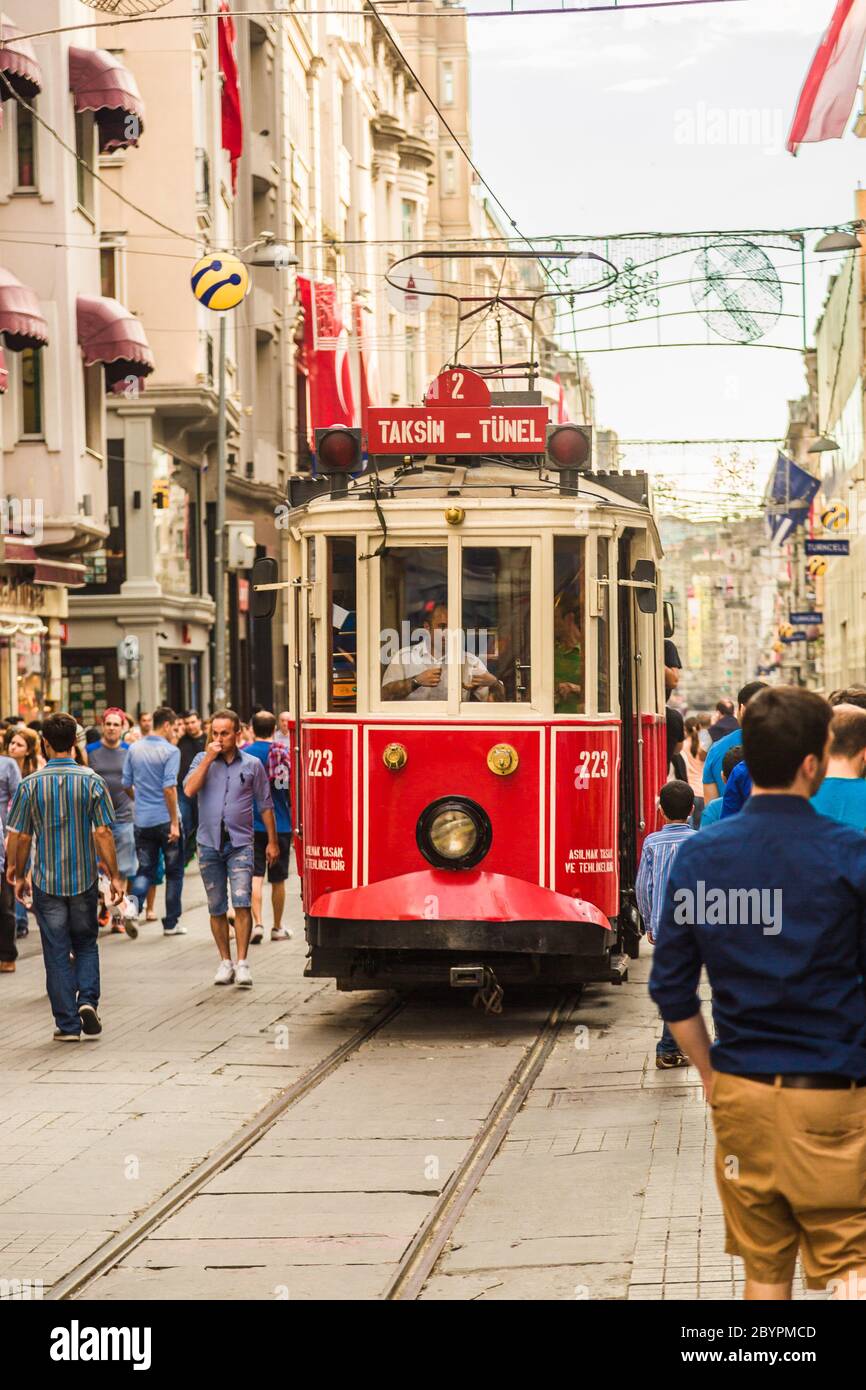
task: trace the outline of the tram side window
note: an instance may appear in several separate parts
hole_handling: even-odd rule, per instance
[[[531,701],[530,589],[531,553],[529,547],[462,546],[462,701],[503,701],[517,703]]]
[[[597,648],[597,711],[608,712],[611,708],[610,681],[610,583],[599,583],[598,589],[599,599],[599,615],[596,620]],[[609,560],[609,542],[607,538],[597,537],[597,577],[599,581],[610,580]]]
[[[317,658],[317,633],[315,620],[311,611],[308,621],[308,647],[307,674],[308,678],[307,701],[307,708],[312,711],[316,709],[316,699],[317,687],[316,680]],[[312,585],[316,580],[316,542],[314,537],[307,537],[307,582]]]
[[[572,714],[585,712],[585,636],[584,632],[585,590],[585,543],[582,537],[554,536],[554,641],[553,664],[554,714]]]
[[[355,711],[357,707],[357,638],[356,540],[352,538],[328,538],[328,608],[330,613],[328,660],[329,681],[328,694],[328,710]]]
[[[382,556],[380,576],[380,636],[381,696],[384,701],[447,701],[449,672],[447,550],[445,546],[425,547],[391,548]]]

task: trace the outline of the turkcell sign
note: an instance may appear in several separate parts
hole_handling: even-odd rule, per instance
[[[849,540],[841,540],[823,539],[821,540],[806,540],[805,545],[805,556],[822,556],[849,555]]]
[[[410,407],[370,408],[368,412],[367,435],[369,454],[430,454],[472,455],[487,453],[514,455],[545,453],[548,410],[543,406],[472,408],[451,405],[443,408],[432,407],[416,408]]]
[[[789,613],[789,621],[794,627],[807,626],[823,625],[823,613],[817,612],[798,611]]]
[[[789,637],[785,637],[781,639],[784,644],[790,644],[809,640],[806,631],[794,631]]]

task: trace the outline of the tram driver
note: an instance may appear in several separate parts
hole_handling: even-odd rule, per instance
[[[447,700],[447,677],[443,679],[448,626],[448,611],[445,604],[437,604],[423,621],[423,640],[399,651],[384,672],[381,692],[383,700]],[[503,700],[505,693],[504,686],[474,653],[464,652],[460,669],[464,699]]]

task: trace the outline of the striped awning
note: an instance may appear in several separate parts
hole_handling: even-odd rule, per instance
[[[153,371],[154,359],[143,327],[140,321],[116,299],[102,296],[77,296],[77,322],[78,340],[84,355],[85,365],[104,364],[107,388],[116,393],[124,388],[124,384],[130,377],[142,379]]]
[[[5,346],[14,351],[45,346],[48,341],[48,329],[35,291],[24,285],[5,268],[0,267],[0,330],[3,334]]]
[[[42,91],[44,85],[41,69],[31,42],[20,37],[20,30],[4,14],[0,19],[0,72],[6,80],[0,82],[0,101],[4,101],[15,94],[30,102]]]

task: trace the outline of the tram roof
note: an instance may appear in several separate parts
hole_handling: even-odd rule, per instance
[[[567,475],[551,473],[536,462],[483,460],[479,464],[456,461],[440,462],[430,459],[407,462],[403,460],[370,469],[362,476],[346,480],[294,475],[289,481],[289,501],[292,512],[297,514],[371,500],[388,501],[421,501],[483,498],[492,500],[517,499],[548,504],[555,501],[593,503],[603,508],[631,511],[652,519],[652,499],[648,475],[643,472],[583,472]]]

